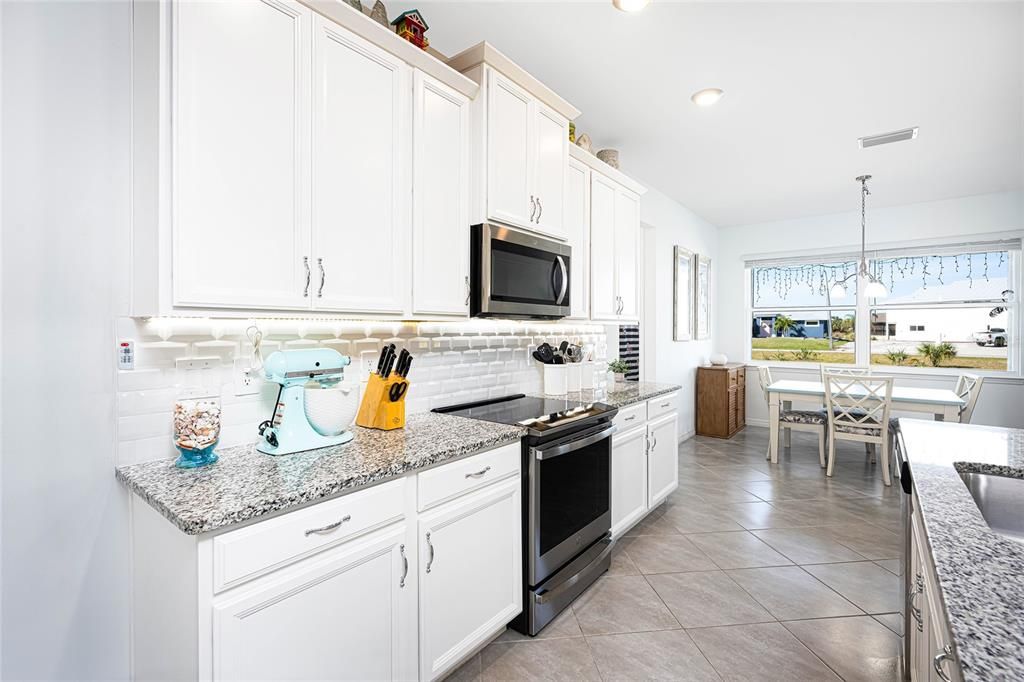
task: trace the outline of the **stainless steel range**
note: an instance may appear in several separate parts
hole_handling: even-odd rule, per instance
[[[525,396],[520,394],[488,401],[439,408],[435,411],[488,421],[525,426],[528,430],[522,445],[523,470],[524,610],[509,626],[525,634],[536,635],[609,567],[612,544],[610,536],[611,436],[615,429],[611,422],[618,409],[604,404]]]

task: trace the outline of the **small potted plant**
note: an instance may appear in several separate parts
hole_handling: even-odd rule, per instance
[[[616,359],[608,362],[609,383],[616,383],[625,381],[625,374],[630,370],[628,365],[623,359]]]

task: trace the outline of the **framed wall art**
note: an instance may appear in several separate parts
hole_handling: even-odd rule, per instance
[[[711,305],[710,300],[711,258],[698,254],[695,258],[695,297],[694,301],[695,315],[695,338],[699,340],[709,339],[711,335]]]
[[[677,245],[674,248],[674,258],[673,273],[674,277],[673,294],[673,340],[678,341],[688,341],[693,339],[694,314],[693,313],[695,270],[694,261],[694,252]]]

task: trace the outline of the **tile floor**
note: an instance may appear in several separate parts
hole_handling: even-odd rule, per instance
[[[729,441],[696,437],[679,447],[680,485],[677,492],[618,541],[611,569],[534,640],[508,630],[448,678],[456,680],[868,680],[896,680],[901,582],[899,578],[899,488],[883,486],[877,464],[870,463],[861,448],[848,443],[840,446],[834,478],[827,479],[817,460],[816,442],[809,435],[793,432],[793,448],[782,452],[777,466],[766,462],[767,428],[749,427]]]

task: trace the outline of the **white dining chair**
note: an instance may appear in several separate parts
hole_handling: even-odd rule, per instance
[[[786,429],[786,445],[790,447],[791,441],[790,434],[791,430],[813,432],[817,434],[820,466],[824,468],[826,464],[825,457],[825,441],[827,426],[827,418],[824,410],[779,410],[779,429]],[[767,405],[770,401],[768,389],[772,382],[771,371],[769,367],[758,367],[760,385]],[[765,458],[770,460],[770,446]]]
[[[966,373],[959,376],[954,390],[960,398],[964,400],[965,404],[961,407],[959,417],[960,423],[970,423],[976,403],[980,394],[980,391],[984,382],[984,377]]]
[[[826,373],[824,377],[829,448],[826,475],[831,477],[834,471],[836,442],[840,440],[859,442],[881,449],[883,483],[887,486],[891,485],[889,466],[890,452],[890,413],[892,401],[893,377],[869,375],[854,376],[836,373]]]
[[[871,372],[871,367],[844,365],[828,366],[824,365],[820,365],[821,380],[824,385],[826,373],[832,374],[850,376],[870,376]]]

